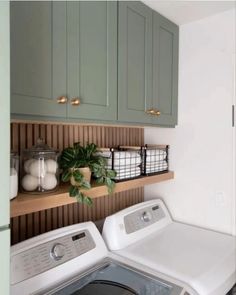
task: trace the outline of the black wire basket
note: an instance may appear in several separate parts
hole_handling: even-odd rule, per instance
[[[115,170],[117,174],[114,180],[117,182],[131,179],[138,178],[141,176],[142,157],[142,147],[140,146],[119,146],[115,148],[114,147],[110,148],[101,148],[99,154],[105,158],[107,162],[106,168]]]
[[[169,171],[169,146],[167,145],[147,145],[146,143],[146,145],[142,147],[142,163],[141,167],[142,175],[150,175],[161,174]]]

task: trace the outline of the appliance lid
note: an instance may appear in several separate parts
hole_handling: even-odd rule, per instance
[[[225,294],[224,290],[232,286],[236,276],[236,242],[235,237],[183,224],[173,222],[162,230],[152,234],[138,242],[120,250],[114,252],[115,254],[143,264],[154,270],[158,271],[186,283],[202,295],[215,294]]]

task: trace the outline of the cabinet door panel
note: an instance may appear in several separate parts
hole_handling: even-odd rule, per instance
[[[0,147],[1,145],[0,161],[2,169],[0,171],[0,189],[1,193],[0,198],[0,232],[2,227],[8,225],[10,220],[9,213],[9,194],[10,182],[9,184],[10,176],[10,120],[10,55],[10,39],[9,16],[9,1],[0,1],[0,38],[1,42],[0,57],[0,90],[1,88],[0,97],[0,108],[1,112],[0,117]]]
[[[61,2],[47,2],[27,1],[25,2],[11,2],[11,95],[12,99],[11,104],[11,112],[14,114],[24,114],[28,115],[66,117],[66,105],[57,105],[56,98],[66,93],[66,24],[65,20],[66,14],[65,3]]]
[[[1,112],[0,119],[0,124],[1,128],[0,135],[0,143],[1,147],[0,160],[1,165],[0,178],[0,188],[1,192],[0,199],[0,264],[1,268],[0,285],[0,294],[5,295],[10,295],[10,230],[7,228],[10,220],[9,207],[10,203],[9,199],[10,161],[10,37],[9,18],[10,20],[9,11],[9,1],[0,1],[0,38],[1,42],[0,57],[0,108]]]
[[[100,119],[101,120],[116,120],[117,116],[117,2],[95,1],[81,1],[79,2],[67,2],[68,39],[68,94],[70,98],[79,97],[81,104],[77,106],[68,105],[68,116],[72,118]]]
[[[177,111],[178,89],[178,27],[160,15],[154,12],[153,23],[153,107],[161,112],[160,116],[153,118],[153,122],[162,125],[174,126],[177,122]]]
[[[151,117],[145,113],[145,110],[151,107],[152,91],[152,10],[140,2],[128,2],[124,1],[119,3],[119,31],[118,44],[119,48],[118,65],[118,103],[118,119],[121,121],[147,123],[151,123]]]

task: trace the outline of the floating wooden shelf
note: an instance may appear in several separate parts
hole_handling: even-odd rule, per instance
[[[76,199],[72,197],[69,197],[68,190],[68,186],[63,185],[59,189],[59,190],[54,193],[47,194],[41,195],[19,194],[18,197],[11,201],[11,217],[15,217],[39,211],[74,203],[76,202]],[[157,175],[150,176],[146,176],[136,179],[116,183],[114,193],[136,188],[141,187],[146,185],[160,182],[174,178],[174,172],[170,171],[169,172]],[[95,185],[89,190],[83,190],[84,194],[89,196],[92,198],[97,198],[108,194],[107,191],[107,187],[104,185]]]

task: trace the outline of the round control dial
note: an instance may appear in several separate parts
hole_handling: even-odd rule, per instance
[[[152,216],[150,212],[145,212],[147,211],[143,212],[141,217],[142,221],[147,222],[151,221],[152,217]]]
[[[51,250],[51,255],[54,260],[58,260],[62,259],[65,254],[65,246],[62,244],[58,243],[54,245]]]

